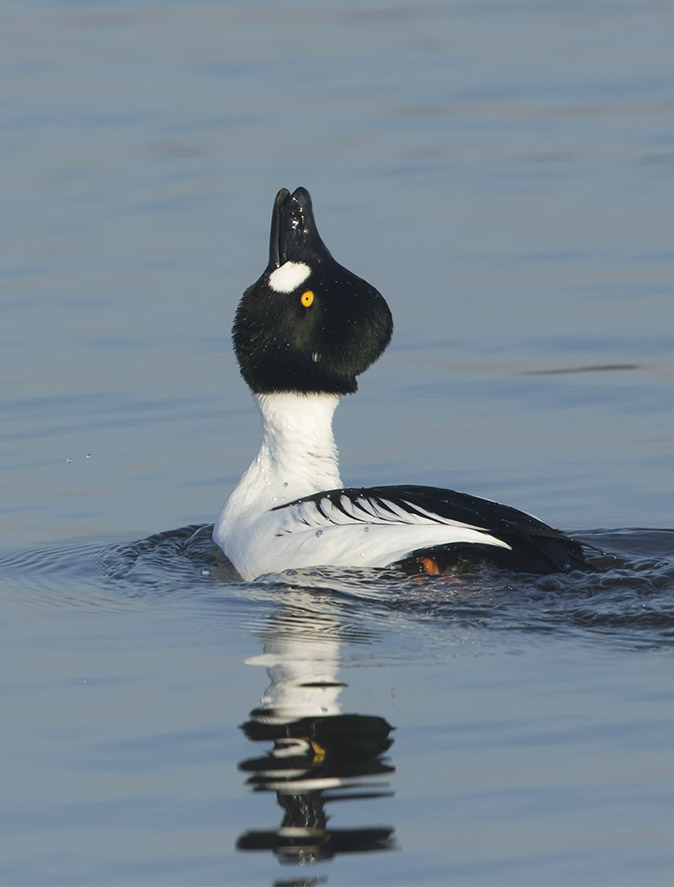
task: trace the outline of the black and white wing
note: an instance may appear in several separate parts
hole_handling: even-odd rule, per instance
[[[530,515],[498,503],[446,489],[413,485],[339,489],[314,494],[273,509],[280,520],[275,531],[279,542],[293,538],[298,551],[308,552],[310,540],[319,564],[385,566],[396,564],[410,571],[424,571],[418,566],[429,558],[438,573],[465,563],[487,562],[513,570],[540,573],[563,571],[586,567],[581,544]]]

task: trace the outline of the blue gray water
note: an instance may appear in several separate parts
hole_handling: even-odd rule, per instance
[[[673,359],[674,7],[669,3],[613,0],[410,3],[128,2],[5,0],[0,31],[3,199],[0,277],[0,461],[1,841],[0,884],[518,884],[671,884],[674,877],[674,495]],[[429,577],[409,581],[385,572],[309,571],[242,584],[209,541],[208,527],[258,447],[259,419],[235,365],[228,334],[236,301],[265,265],[271,204],[278,187],[309,187],[321,232],[336,258],[384,292],[397,322],[393,344],[335,416],[344,479],[350,484],[409,482],[451,486],[521,507],[603,549],[597,574],[539,578],[475,573],[459,582]]]

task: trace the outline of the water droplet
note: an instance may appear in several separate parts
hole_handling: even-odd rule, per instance
[[[91,454],[89,453],[87,453],[85,458],[88,459],[92,458],[91,457]]]
[[[364,527],[364,531],[365,533],[369,532],[369,527],[367,526]]]
[[[83,684],[86,685],[88,684],[88,680],[87,679],[83,679]]]
[[[315,535],[317,538],[321,536],[323,532],[321,529],[318,529],[315,533]]]
[[[73,461],[69,458],[66,458],[66,464],[71,464],[72,462]]]
[[[283,482],[283,487],[286,488],[288,487],[288,482]]]

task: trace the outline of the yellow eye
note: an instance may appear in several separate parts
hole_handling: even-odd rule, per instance
[[[312,290],[308,290],[303,292],[301,296],[301,304],[306,308],[310,307],[314,300],[314,294]]]

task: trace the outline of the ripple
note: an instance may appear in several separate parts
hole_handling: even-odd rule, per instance
[[[534,576],[482,569],[459,576],[405,576],[393,570],[357,569],[292,570],[245,584],[211,539],[212,525],[191,525],[138,540],[113,544],[78,540],[63,545],[18,550],[0,555],[0,574],[6,587],[19,591],[22,597],[40,605],[125,609],[142,600],[151,606],[181,605],[197,618],[235,614],[242,627],[259,630],[281,601],[286,615],[276,616],[276,630],[296,633],[300,624],[304,636],[326,637],[325,627],[335,615],[341,620],[340,638],[355,643],[367,643],[384,632],[393,617],[431,624],[435,631],[453,628],[484,630],[541,636],[575,634],[595,643],[598,637],[609,643],[638,648],[670,646],[674,640],[674,531],[653,529],[596,530],[578,535],[604,553],[595,558],[596,572]]]

